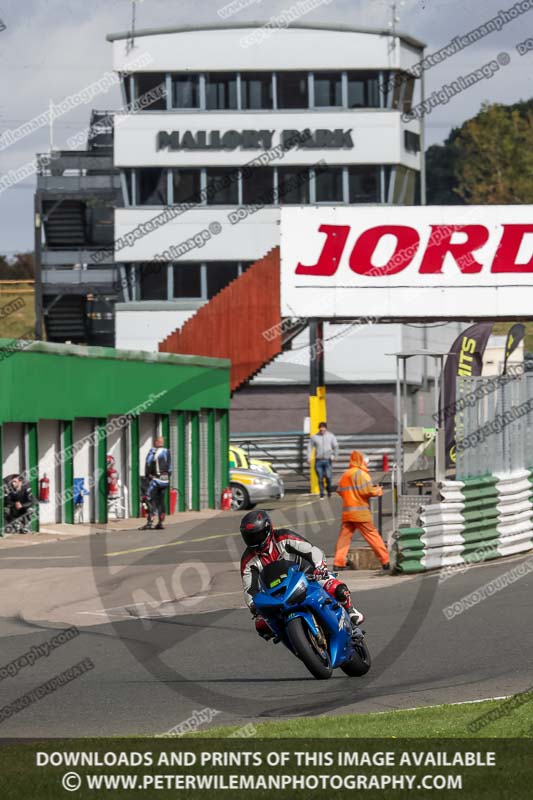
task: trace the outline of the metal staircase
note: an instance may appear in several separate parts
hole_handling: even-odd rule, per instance
[[[86,204],[78,200],[61,200],[57,202],[43,204],[43,222],[47,248],[70,250],[83,247],[87,242],[86,225]]]
[[[114,345],[114,323],[113,304],[120,295],[117,286],[118,267],[113,257],[114,227],[114,209],[123,204],[120,175],[113,162],[113,112],[94,110],[91,116],[91,124],[84,150],[59,150],[38,156],[37,190],[35,199],[36,243],[35,254],[36,276],[36,330],[38,338],[44,334],[51,341]],[[96,262],[93,255],[104,250],[104,258]]]
[[[78,295],[62,295],[49,298],[45,317],[47,337],[50,342],[62,342],[69,341],[75,344],[86,342],[87,338],[85,306],[86,302],[85,297]]]

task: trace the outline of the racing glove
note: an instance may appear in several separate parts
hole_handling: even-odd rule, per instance
[[[312,575],[315,580],[325,580],[329,577],[329,571],[325,565],[320,565],[314,568]]]

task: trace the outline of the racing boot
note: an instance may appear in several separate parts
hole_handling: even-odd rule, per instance
[[[334,578],[330,578],[324,585],[326,592],[332,596],[344,607],[348,613],[353,627],[357,627],[362,624],[365,618],[364,613],[357,610],[353,605],[350,592],[346,584]]]
[[[356,609],[350,601],[350,606],[345,610],[347,610],[353,627],[359,627],[364,621],[365,617],[364,613]]]
[[[149,515],[148,514],[147,519],[147,520],[145,525],[139,528],[139,530],[152,530],[153,528],[153,516]]]

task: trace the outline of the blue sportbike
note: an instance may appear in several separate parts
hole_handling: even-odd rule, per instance
[[[364,631],[352,625],[347,611],[314,580],[308,577],[297,564],[287,560],[278,560],[266,566],[260,574],[260,591],[254,595],[254,603],[257,610],[266,620],[275,634],[275,643],[280,641],[300,659],[316,679],[330,679],[334,668],[340,667],[349,677],[363,676],[371,667],[371,657],[364,638]]]

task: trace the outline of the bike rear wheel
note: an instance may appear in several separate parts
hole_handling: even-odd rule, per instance
[[[309,629],[307,625],[299,616],[289,621],[287,625],[287,633],[295,652],[312,675],[319,680],[330,678],[333,671],[329,655],[327,648],[323,647]]]
[[[350,660],[341,665],[341,668],[344,673],[350,677],[360,677],[368,672],[371,666],[371,654],[365,641],[362,637],[355,645],[355,650]]]

